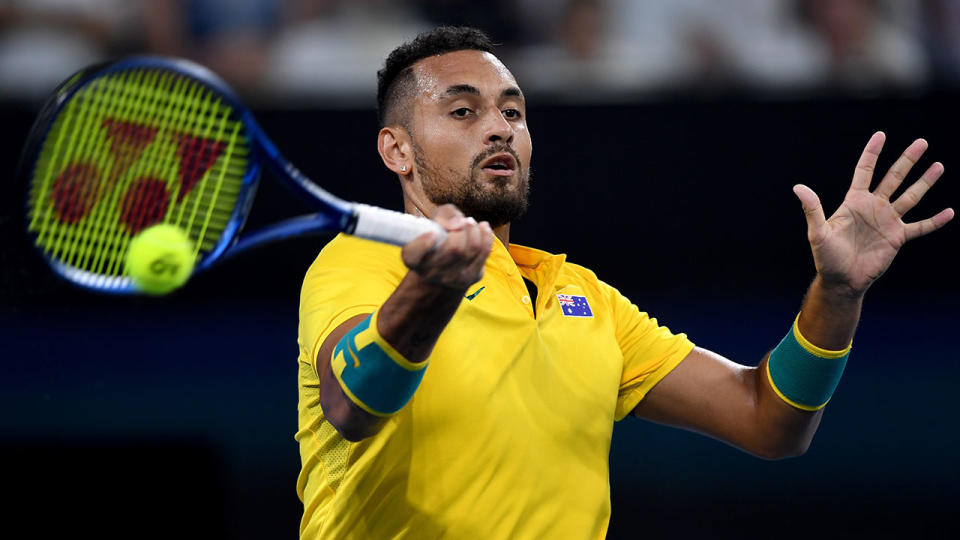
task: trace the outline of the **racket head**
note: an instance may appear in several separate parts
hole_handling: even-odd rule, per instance
[[[257,140],[261,136],[251,114],[223,81],[204,67],[181,59],[150,56],[127,58],[78,71],[58,87],[45,104],[31,130],[20,163],[20,174],[26,184],[25,228],[34,245],[58,275],[82,287],[110,293],[126,294],[138,292],[125,271],[124,258],[131,239],[149,226],[166,222],[182,228],[194,244],[195,269],[205,269],[235,241],[247,216],[260,175]]]

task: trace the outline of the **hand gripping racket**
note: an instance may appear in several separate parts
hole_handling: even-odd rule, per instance
[[[193,241],[197,271],[203,271],[224,257],[292,236],[322,232],[342,232],[402,246],[424,232],[436,231],[438,243],[447,235],[440,225],[426,219],[339,199],[312,182],[285,159],[258,126],[252,114],[222,80],[206,68],[184,60],[159,57],[132,57],[83,69],[62,83],[44,106],[29,135],[19,169],[27,178],[26,210],[27,232],[57,274],[82,287],[113,293],[137,293],[131,278],[124,273],[124,257],[130,240],[146,227],[162,223],[178,225]],[[268,165],[275,175],[312,203],[317,213],[284,220],[246,235],[239,235],[252,203],[262,164]]]

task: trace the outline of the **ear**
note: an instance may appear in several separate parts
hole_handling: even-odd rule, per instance
[[[397,126],[389,126],[381,129],[378,135],[378,150],[384,163],[388,169],[401,176],[406,176],[412,173],[414,162],[411,143],[409,135],[404,128]]]

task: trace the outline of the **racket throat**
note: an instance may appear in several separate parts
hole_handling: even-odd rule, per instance
[[[348,214],[345,219],[346,219],[345,223],[343,227],[343,231],[348,234],[352,235],[355,233],[359,219],[359,215],[355,207],[353,211]]]

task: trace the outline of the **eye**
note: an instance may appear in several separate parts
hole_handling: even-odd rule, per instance
[[[512,120],[519,119],[522,117],[522,113],[516,109],[511,108],[509,109],[505,109],[502,113],[505,118]]]
[[[461,107],[451,112],[451,115],[457,118],[465,118],[471,114],[472,110],[466,107]]]

